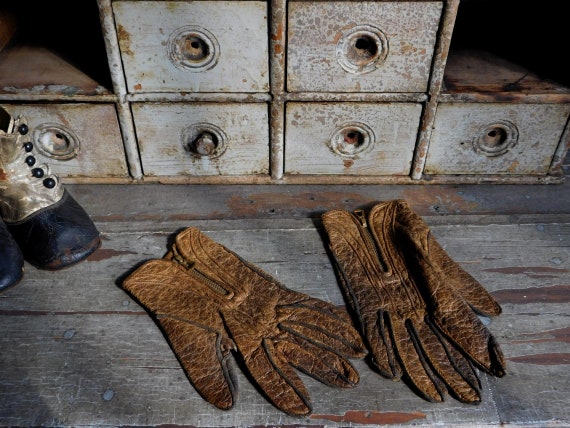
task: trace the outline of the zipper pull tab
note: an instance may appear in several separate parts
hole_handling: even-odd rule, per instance
[[[360,223],[362,227],[367,228],[367,224],[365,211],[360,209],[354,211],[354,215],[356,216]]]
[[[188,270],[192,269],[195,265],[195,261],[191,260],[190,261],[185,259],[178,251],[176,246],[175,243],[172,247],[171,252],[172,256],[170,258]]]

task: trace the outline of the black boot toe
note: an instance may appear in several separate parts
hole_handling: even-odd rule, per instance
[[[72,265],[85,259],[97,249],[101,243],[99,233],[89,216],[84,210],[66,190],[61,200],[57,203],[35,213],[21,222],[8,224],[8,228],[21,250],[26,261],[38,268],[49,270],[58,270]]]
[[[0,218],[0,291],[17,284],[22,279],[24,271],[24,260],[20,249],[4,223]]]

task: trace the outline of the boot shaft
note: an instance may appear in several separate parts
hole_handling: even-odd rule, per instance
[[[63,188],[58,177],[50,174],[48,164],[38,164],[33,152],[34,147],[31,138],[31,131],[28,126],[26,118],[22,116],[14,118],[4,109],[0,106],[0,215],[7,224],[19,222],[24,220],[33,214],[58,202],[63,196]]]

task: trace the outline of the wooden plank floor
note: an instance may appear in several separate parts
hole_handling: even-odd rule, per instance
[[[238,427],[457,426],[570,426],[569,338],[570,326],[570,183],[555,185],[407,185],[403,186],[183,185],[67,185],[68,189],[92,216],[102,234],[103,246],[84,262],[61,272],[40,271],[27,264],[24,281],[0,294],[0,426],[89,426]],[[508,375],[500,380],[482,375],[483,401],[479,406],[464,405],[450,398],[438,405],[422,400],[400,382],[389,381],[372,372],[364,361],[355,362],[362,380],[354,390],[335,390],[303,376],[313,400],[313,415],[303,418],[290,417],[273,408],[239,373],[240,396],[234,409],[222,412],[201,399],[191,386],[162,335],[145,311],[120,288],[121,279],[140,261],[162,257],[174,232],[193,225],[271,274],[288,287],[343,306],[343,301],[321,238],[320,214],[332,208],[369,208],[375,201],[403,198],[423,217],[450,255],[490,290],[503,307],[503,314],[488,325],[498,339],[508,360]]]

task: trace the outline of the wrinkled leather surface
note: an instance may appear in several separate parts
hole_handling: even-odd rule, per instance
[[[478,282],[449,257],[431,234],[428,226],[413,212],[405,201],[395,200],[376,204],[366,216],[366,227],[353,213],[337,210],[327,212],[322,217],[330,248],[338,269],[340,283],[348,304],[355,314],[376,369],[384,376],[390,378],[403,377],[418,394],[431,401],[443,402],[446,391],[462,402],[479,403],[481,399],[479,379],[471,364],[493,375],[502,377],[505,373],[505,359],[495,339],[476,314],[495,316],[500,314],[501,307]]]
[[[365,357],[366,351],[361,338],[353,326],[347,312],[329,303],[286,288],[260,269],[245,261],[195,228],[188,228],[178,234],[171,251],[163,259],[147,261],[125,279],[122,286],[154,315],[192,384],[205,400],[222,409],[229,409],[234,405],[238,389],[231,355],[233,351],[250,379],[278,409],[292,415],[307,415],[312,411],[309,393],[295,370],[299,370],[330,386],[341,387],[353,387],[359,382],[359,375],[348,359]]]
[[[26,260],[31,264],[41,269],[56,270],[67,267],[83,260],[95,251],[100,245],[100,238],[99,233],[89,216],[70,194],[65,190],[62,199],[58,202],[33,214],[22,221],[14,223],[7,223],[7,227],[18,244]]]
[[[0,218],[0,291],[16,284],[21,280],[24,272],[24,260],[21,251],[4,223]]]

